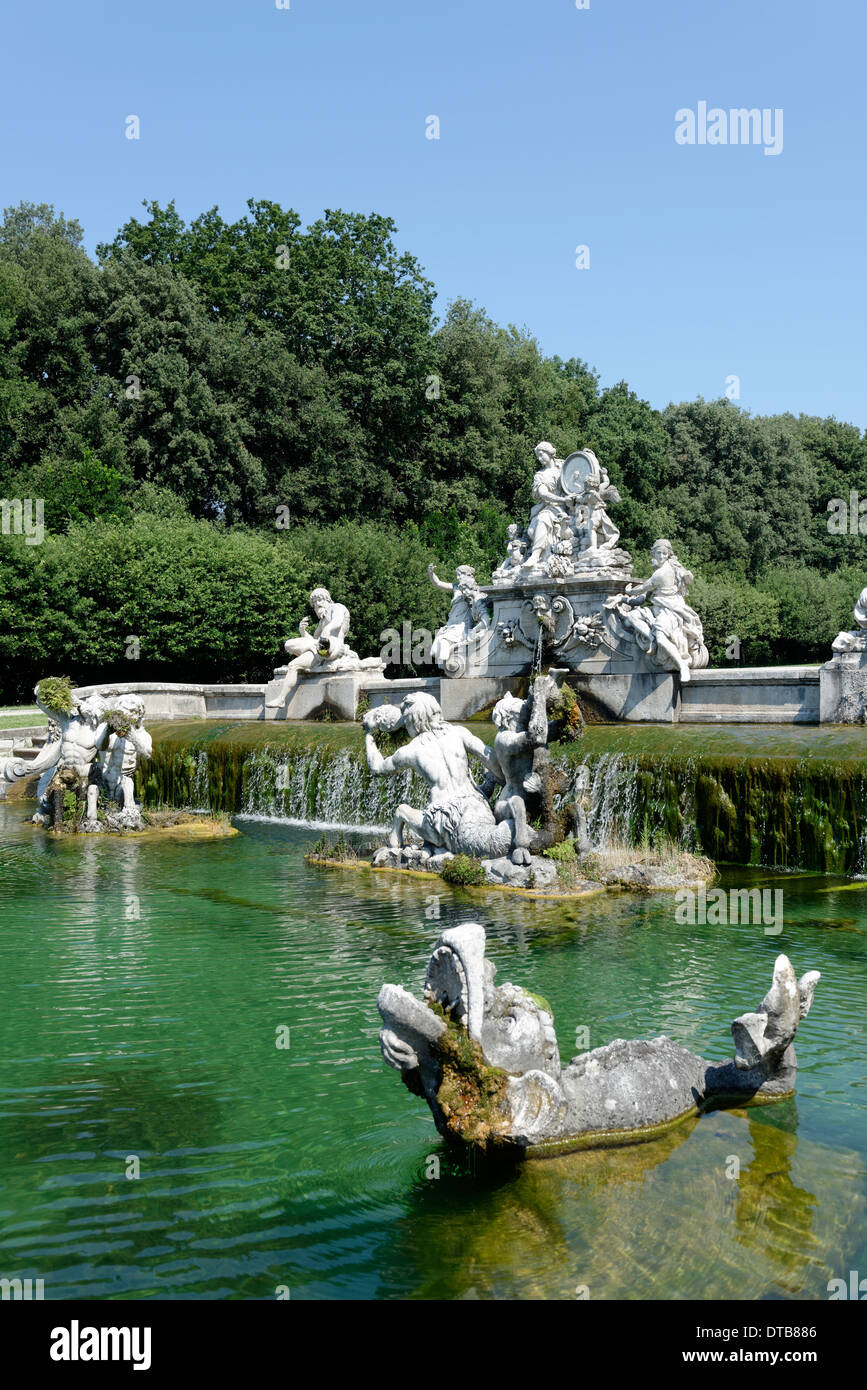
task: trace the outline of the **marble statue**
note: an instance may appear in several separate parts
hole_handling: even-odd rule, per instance
[[[780,1099],[794,1092],[797,1063],[793,1044],[799,1022],[808,1015],[820,973],[812,970],[798,980],[786,955],[776,957],[771,987],[756,1012],[743,1013],[731,1025],[734,1047],[732,1059],[712,1063],[662,1036],[646,1041],[615,1040],[578,1056],[562,1067],[552,1017],[542,1002],[515,984],[494,985],[495,967],[487,958],[483,926],[470,922],[445,931],[432,949],[422,1002],[400,986],[384,984],[378,996],[384,1061],[400,1072],[409,1090],[427,1100],[441,1135],[468,1145],[509,1151],[518,1157],[539,1157],[581,1148],[607,1147],[655,1138],[664,1130],[704,1109]]]
[[[533,476],[532,491],[533,503],[527,533],[531,548],[524,567],[528,571],[539,569],[551,553],[561,520],[569,521],[570,501],[563,489],[563,460],[558,458],[553,445],[544,441],[536,446],[534,454],[539,467]]]
[[[493,572],[492,583],[508,583],[514,580],[523,566],[526,552],[526,541],[521,537],[517,524],[511,523],[507,528],[507,555],[501,566]]]
[[[548,700],[559,693],[556,684],[549,676],[537,676],[526,700],[507,694],[494,707],[492,718],[497,731],[491,748],[466,728],[445,722],[438,702],[425,692],[408,694],[401,706],[378,706],[364,715],[368,764],[374,775],[391,775],[410,769],[427,782],[430,796],[423,811],[401,802],[396,809],[388,845],[374,854],[374,865],[441,868],[446,859],[460,853],[479,858],[489,880],[522,886],[530,873],[548,883],[556,874],[555,864],[537,853],[568,833],[571,813],[577,820],[579,808],[555,806],[555,794],[565,791],[566,783],[553,767],[548,745],[549,733]],[[408,732],[411,740],[386,757],[380,750],[374,734],[378,731],[393,733],[400,727]],[[477,785],[470,766],[471,755],[483,765],[483,780]],[[411,841],[413,836],[421,838],[420,848]],[[532,826],[527,798],[536,821]]]
[[[428,569],[429,578],[434,587],[451,594],[451,605],[445,625],[436,631],[431,648],[431,657],[449,676],[462,674],[467,649],[490,627],[486,599],[476,580],[474,567],[459,565],[453,585],[441,580],[435,574],[435,568],[432,563]]]
[[[69,713],[61,713],[43,703],[38,683],[34,691],[36,704],[59,728],[60,736],[47,742],[34,761],[10,760],[6,765],[4,775],[9,782],[21,777],[42,773],[38,786],[39,806],[32,819],[34,823],[45,825],[62,822],[64,795],[68,790],[85,796],[86,803],[86,824],[90,829],[98,825],[97,806],[99,791],[99,774],[94,765],[107,731],[106,708],[104,700],[97,696],[74,699]]]
[[[530,845],[540,838],[532,835],[527,816],[526,798],[529,793],[541,793],[542,785],[537,759],[537,750],[547,750],[548,722],[546,704],[547,684],[544,679],[535,680],[530,698],[523,700],[508,693],[499,700],[492,711],[492,720],[497,729],[489,764],[489,771],[495,783],[502,784],[493,808],[497,821],[510,820],[514,823],[514,848],[511,854],[512,863],[531,865]]]
[[[144,702],[136,695],[122,695],[109,714],[109,731],[107,743],[101,757],[101,769],[103,784],[110,802],[115,805],[120,804],[120,812],[114,812],[114,819],[125,828],[143,829],[141,812],[134,799],[134,775],[139,755],[148,758],[152,755],[152,738],[142,726],[145,709]]]
[[[700,618],[686,601],[692,576],[678,560],[669,541],[655,542],[653,575],[641,584],[633,581],[632,562],[609,511],[623,499],[593,449],[581,448],[561,459],[550,441],[542,441],[535,449],[531,512],[525,532],[514,522],[509,525],[506,557],[493,573],[490,586],[480,586],[473,570],[459,566],[455,585],[432,581],[453,594],[448,623],[436,633],[432,651],[444,677],[492,682],[500,678],[531,675],[542,663],[581,674],[583,691],[616,718],[670,719],[677,707],[679,683],[709,663]],[[479,688],[479,697],[489,697],[490,686]]]
[[[525,537],[521,537],[516,526],[510,526],[506,560],[493,574],[494,585],[512,584],[536,578],[565,578],[577,573],[622,573],[631,564],[628,553],[618,548],[620,532],[608,514],[607,507],[621,501],[620,495],[592,450],[579,450],[562,460],[549,442],[543,441],[534,450],[537,466],[532,485],[533,504]]]
[[[820,718],[822,723],[867,724],[867,588],[863,588],[854,607],[855,629],[839,632],[832,643],[832,657],[820,669]]]
[[[40,683],[35,688],[36,703],[47,717],[49,737],[36,759],[30,762],[10,760],[3,771],[8,781],[40,774],[37,786],[37,810],[32,818],[34,824],[59,827],[63,823],[65,796],[69,792],[85,804],[84,831],[95,832],[104,829],[97,813],[101,788],[105,790],[111,803],[121,803],[120,811],[108,815],[111,828],[143,829],[139,807],[135,805],[133,777],[138,755],[151,756],[152,740],[142,725],[145,704],[136,695],[125,695],[110,703],[109,694],[78,696],[71,694],[71,703],[67,713],[44,701]]]
[[[702,623],[698,615],[685,601],[694,576],[678,561],[670,541],[660,538],[650,549],[655,570],[646,581],[628,586],[625,597],[609,600],[606,606],[614,610],[623,626],[635,639],[639,648],[661,667],[678,671],[683,682],[690,681],[692,669],[702,669],[708,665],[708,653],[704,644]],[[650,607],[642,606],[647,598]]]
[[[836,652],[862,652],[867,650],[867,586],[861,592],[855,606],[853,614],[856,625],[854,630],[839,632],[832,644],[832,649]]]
[[[495,777],[499,770],[482,740],[462,726],[445,723],[439,703],[431,694],[413,692],[404,699],[399,709],[388,704],[368,711],[363,718],[368,764],[373,775],[392,775],[408,768],[425,780],[430,788],[428,802],[424,810],[417,810],[402,802],[396,809],[388,845],[375,856],[374,863],[401,862],[406,830],[421,838],[424,857],[439,856],[444,851],[478,856],[499,857],[510,854],[515,847],[515,822],[505,816],[498,821],[490,804],[474,782],[468,758],[472,753]],[[401,726],[410,734],[410,741],[385,758],[377,747],[373,730],[382,729],[393,732]]]
[[[317,588],[311,592],[309,602],[318,622],[313,632],[309,632],[309,619],[305,616],[299,624],[299,637],[286,639],[284,650],[292,658],[286,667],[277,667],[274,673],[275,681],[266,694],[266,708],[278,708],[288,701],[302,675],[356,671],[373,667],[382,671],[383,663],[376,658],[362,660],[347,644],[346,639],[350,625],[350,614],[345,606],[334,601],[326,588]]]

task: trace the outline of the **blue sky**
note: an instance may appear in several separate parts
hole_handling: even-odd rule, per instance
[[[609,383],[622,379],[652,404],[725,394],[727,378],[739,378],[740,404],[755,411],[830,414],[867,427],[865,245],[867,117],[863,94],[867,6],[858,0],[591,0],[587,10],[565,0],[296,0],[281,11],[274,0],[151,0],[147,4],[42,1],[5,7],[3,27],[7,58],[0,98],[2,205],[43,200],[82,222],[90,251],[150,198],[174,199],[185,218],[215,205],[234,219],[249,197],[274,199],[311,222],[327,207],[391,215],[399,245],[415,254],[439,290],[439,312],[459,294],[477,301],[498,321],[528,327],[546,352],[584,358]],[[761,145],[681,145],[674,140],[677,110],[715,107],[783,110],[783,152],[766,156]],[[125,117],[140,117],[140,140],[125,139]],[[578,245],[590,246],[590,268],[575,269]],[[429,115],[440,117],[440,139],[424,135]]]

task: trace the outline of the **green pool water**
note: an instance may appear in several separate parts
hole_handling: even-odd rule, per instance
[[[317,832],[243,819],[235,839],[191,844],[91,837],[56,841],[25,823],[26,805],[0,803],[0,1031],[3,1057],[0,1136],[0,1276],[44,1278],[46,1298],[272,1298],[284,1287],[293,1299],[472,1298],[572,1299],[585,1286],[591,1298],[826,1298],[828,1279],[867,1272],[867,1111],[864,1082],[867,975],[867,882],[742,868],[724,871],[723,885],[782,888],[784,930],[771,937],[759,926],[678,925],[671,897],[608,896],[566,906],[441,885],[437,905],[430,881],[307,867],[302,852]],[[514,1171],[487,1171],[448,1157],[424,1104],[410,1095],[378,1056],[376,994],[385,979],[419,989],[432,942],[445,925],[482,920],[500,979],[523,983],[552,1002],[563,1057],[574,1053],[576,1028],[589,1028],[590,1044],[663,1032],[712,1058],[730,1055],[730,1021],[760,1002],[781,949],[803,970],[823,971],[813,1010],[798,1034],[798,1096],[775,1106],[711,1113],[651,1144],[532,1163]],[[274,1045],[288,1027],[289,1048]]]

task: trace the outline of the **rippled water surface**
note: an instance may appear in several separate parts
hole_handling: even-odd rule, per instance
[[[679,926],[669,896],[599,898],[568,906],[440,887],[439,921],[430,881],[307,867],[302,854],[316,833],[249,820],[236,838],[197,844],[82,837],[56,842],[23,822],[25,806],[0,804],[0,1275],[44,1278],[46,1297],[271,1298],[284,1285],[294,1298],[573,1298],[579,1285],[598,1298],[822,1298],[830,1278],[867,1270],[865,1056],[867,884],[807,875],[728,870],[725,885],[782,887],[785,923],[776,937],[753,925]],[[512,978],[551,1000],[563,1056],[573,1055],[576,1028],[589,1027],[591,1044],[663,1032],[710,1057],[730,1056],[730,1021],[763,998],[778,950],[789,953],[797,970],[823,971],[813,1010],[798,1035],[798,1097],[780,1105],[710,1114],[649,1145],[531,1163],[516,1172],[482,1172],[447,1157],[427,1110],[379,1060],[376,994],[385,979],[419,990],[432,941],[443,927],[463,920],[483,921],[500,982]]]

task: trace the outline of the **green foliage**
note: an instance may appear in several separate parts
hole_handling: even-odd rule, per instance
[[[297,212],[252,199],[234,223],[213,208],[186,224],[173,204],[149,203],[89,260],[79,224],[42,203],[7,209],[0,231],[0,497],[43,499],[47,538],[37,547],[14,535],[0,537],[0,699],[27,698],[34,679],[52,663],[76,661],[76,679],[125,677],[125,636],[142,638],[141,676],[222,680],[266,677],[304,613],[310,584],[325,584],[351,609],[354,647],[364,656],[381,650],[385,629],[437,629],[448,611],[448,597],[427,583],[429,562],[448,580],[457,563],[473,564],[482,583],[504,556],[507,523],[528,515],[535,444],[548,438],[562,455],[581,445],[594,448],[624,499],[613,515],[641,574],[651,541],[665,535],[697,576],[691,599],[703,618],[712,662],[824,661],[836,630],[847,626],[867,568],[867,536],[858,529],[857,499],[867,486],[867,434],[855,425],[803,415],[753,416],[728,400],[672,404],[659,413],[621,382],[600,389],[598,374],[579,358],[547,358],[527,331],[496,325],[479,305],[458,298],[438,324],[433,317],[434,288],[415,259],[397,246],[395,224],[388,217],[331,210],[303,229]],[[855,532],[829,530],[829,502],[857,494]],[[411,653],[392,675],[425,668]],[[725,656],[730,635],[740,638],[740,658]]]
[[[344,832],[340,830],[334,842],[329,842],[324,834],[313,844],[307,852],[305,857],[308,861],[317,862],[333,861],[350,864],[357,863],[360,857],[358,847],[347,840]]]
[[[819,576],[811,569],[791,567],[774,570],[761,577],[759,583],[760,594],[776,603],[779,614],[779,638],[774,647],[775,660],[801,663],[827,660],[830,654],[830,644],[839,631],[853,627],[852,609],[854,600],[864,583],[864,569],[842,569],[835,574]]]
[[[37,691],[37,697],[41,705],[53,713],[63,716],[70,716],[73,710],[72,684],[69,677],[61,677],[57,678],[47,677],[39,681]]]
[[[689,601],[701,615],[711,667],[735,664],[750,666],[762,665],[772,661],[780,631],[779,605],[774,596],[736,579],[725,581],[708,581],[698,577],[691,589]],[[821,576],[814,576],[814,582],[821,587]]]
[[[442,878],[448,883],[464,886],[483,886],[486,882],[486,875],[480,859],[464,854],[459,854],[446,861],[440,871]]]
[[[555,700],[548,704],[548,714],[549,720],[563,723],[562,739],[576,741],[584,736],[584,721],[580,703],[575,693],[569,685],[564,683],[560,688]]]
[[[306,609],[310,584],[304,558],[276,535],[264,535],[239,527],[230,529],[187,518],[179,520],[143,514],[126,523],[113,519],[72,526],[67,534],[50,536],[22,557],[18,544],[0,543],[0,618],[9,613],[10,621],[0,623],[0,669],[8,673],[3,697],[26,697],[46,666],[67,665],[76,684],[129,679],[252,681],[268,679],[281,656],[282,642]],[[139,657],[134,665],[127,656],[130,635],[139,638]],[[18,615],[23,606],[29,614],[21,634]]]
[[[550,846],[542,851],[543,855],[559,863],[574,862],[577,858],[574,839],[567,839],[558,844]]]

